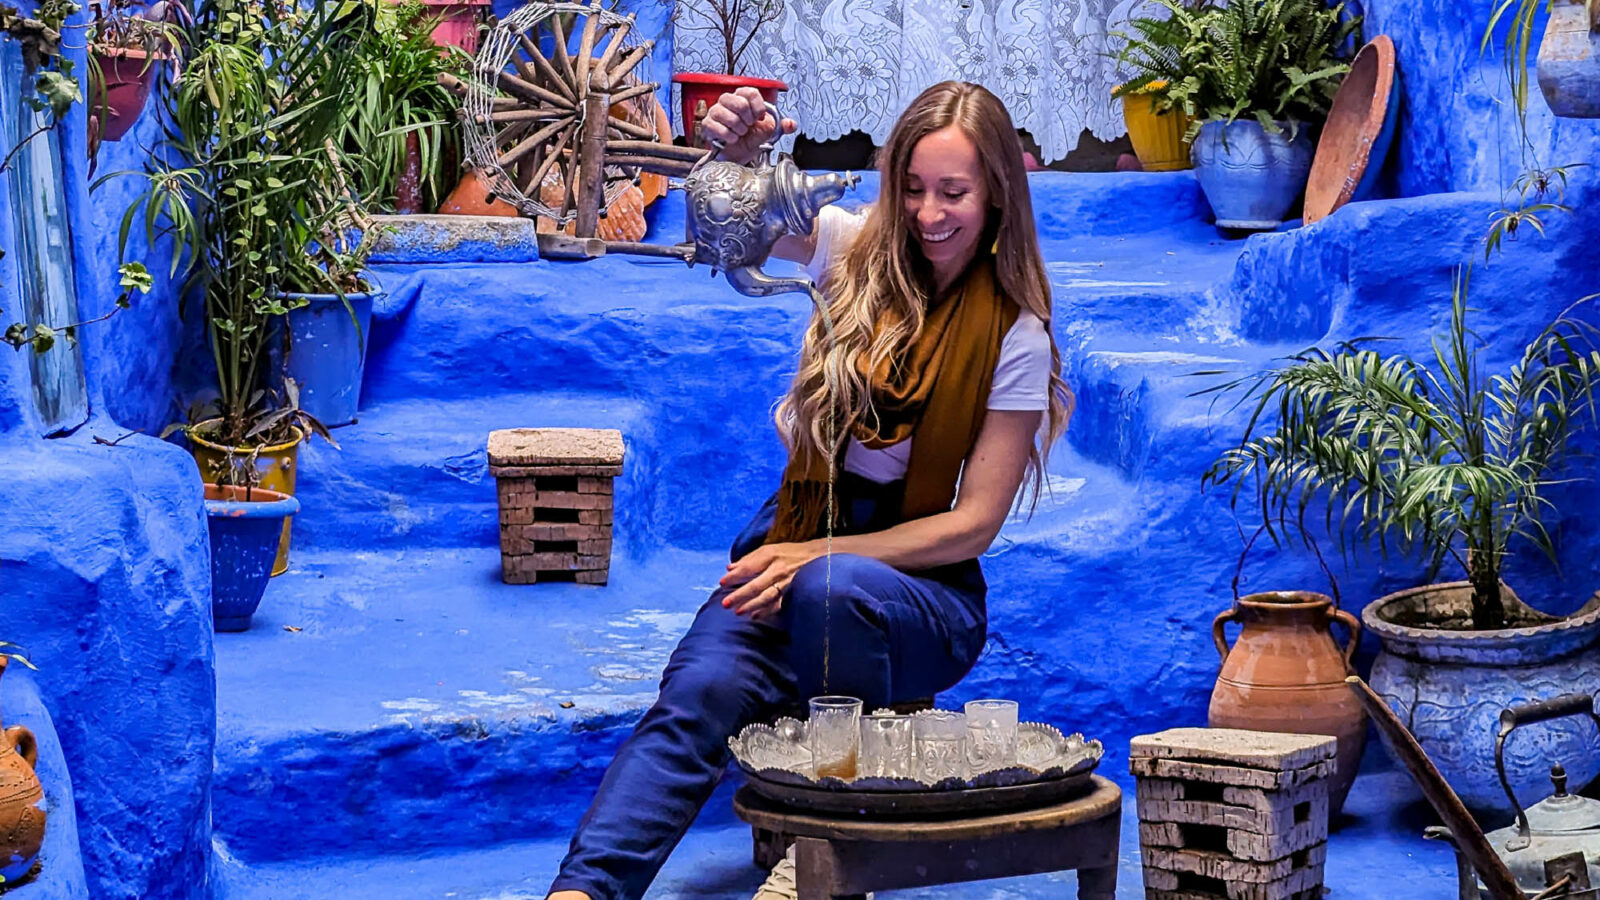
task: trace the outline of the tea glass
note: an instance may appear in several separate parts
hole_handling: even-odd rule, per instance
[[[1016,766],[1017,759],[1018,705],[1015,700],[981,699],[965,703],[967,738],[966,753],[970,771],[974,775],[993,770]]]
[[[851,780],[857,777],[862,700],[856,698],[840,696],[822,696],[811,699],[808,735],[816,779],[830,777]]]
[[[966,778],[965,750],[967,731],[964,713],[941,710],[932,710],[915,714],[913,727],[917,759],[917,777],[924,782],[935,783],[951,777]]]
[[[862,717],[860,723],[861,735],[860,776],[865,777],[908,778],[913,776],[915,759],[912,721],[910,716],[896,714],[888,711],[880,711]]]

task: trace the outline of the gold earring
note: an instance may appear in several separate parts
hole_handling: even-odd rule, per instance
[[[998,236],[997,236],[991,248],[991,255],[998,256],[999,244],[999,240]]]

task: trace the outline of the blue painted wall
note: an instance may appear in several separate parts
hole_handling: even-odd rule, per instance
[[[88,895],[97,898],[206,897],[210,840],[209,799],[215,724],[207,541],[198,472],[189,455],[169,444],[138,435],[106,447],[133,429],[154,433],[173,417],[172,361],[182,327],[164,272],[170,244],[148,253],[136,227],[131,256],[146,259],[158,287],[111,320],[81,329],[92,418],[70,438],[39,440],[24,354],[0,347],[0,489],[5,513],[0,533],[0,635],[24,645],[41,671],[33,677],[54,719],[74,793]],[[138,186],[134,179],[117,179],[90,193],[84,105],[78,105],[59,127],[82,320],[110,311],[118,294],[116,235],[121,215]],[[102,145],[97,175],[139,167],[160,129],[148,114],[122,142]],[[14,258],[0,261],[0,327],[14,320],[20,309]],[[9,220],[14,199],[0,181],[0,245],[11,255]],[[88,71],[81,40],[63,42],[81,77]],[[63,814],[58,820],[67,838],[72,817]]]

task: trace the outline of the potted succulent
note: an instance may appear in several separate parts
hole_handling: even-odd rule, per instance
[[[151,85],[160,64],[170,61],[176,67],[180,54],[182,32],[175,23],[187,14],[183,8],[166,0],[159,0],[143,11],[137,11],[132,0],[108,0],[90,4],[93,15],[89,33],[90,88],[89,93],[90,140],[91,156],[100,141],[120,141],[139,118],[147,103]]]
[[[1184,36],[1175,69],[1186,74],[1155,93],[1183,111],[1191,121],[1186,137],[1193,142],[1190,156],[1219,228],[1264,231],[1280,224],[1304,189],[1312,158],[1311,128],[1325,116],[1347,65],[1341,56],[1359,25],[1359,18],[1345,18],[1343,4],[1329,8],[1319,0],[1233,0],[1224,6],[1190,8],[1174,0],[1157,0],[1170,12],[1172,34]]]
[[[702,146],[698,124],[705,112],[723,94],[741,87],[755,87],[770,102],[776,101],[778,92],[787,91],[787,85],[778,80],[750,76],[742,73],[742,62],[753,41],[762,28],[780,18],[784,9],[783,0],[681,0],[675,4],[672,19],[676,31],[708,33],[713,36],[722,52],[722,64],[719,72],[677,72],[672,80],[679,85],[682,98],[682,127],[691,144]]]
[[[1112,97],[1121,100],[1125,124],[1136,156],[1143,171],[1170,171],[1190,168],[1189,119],[1183,108],[1175,103],[1168,89],[1187,75],[1182,54],[1190,39],[1183,27],[1189,19],[1139,17],[1128,22],[1132,32],[1114,32],[1113,36],[1122,40],[1122,46],[1115,57],[1118,63],[1132,68],[1135,76],[1113,89]]]
[[[1258,403],[1240,445],[1224,453],[1204,476],[1208,484],[1235,482],[1234,502],[1247,492],[1276,534],[1306,529],[1307,510],[1326,504],[1326,526],[1344,542],[1348,520],[1355,539],[1422,556],[1435,574],[1448,564],[1465,572],[1466,581],[1429,584],[1373,600],[1362,612],[1362,622],[1383,644],[1369,680],[1410,728],[1463,800],[1473,808],[1506,812],[1493,761],[1495,722],[1503,707],[1567,692],[1600,690],[1600,594],[1572,616],[1551,616],[1525,605],[1500,579],[1508,544],[1519,537],[1553,555],[1550,536],[1541,524],[1552,476],[1581,420],[1594,421],[1600,364],[1593,327],[1564,312],[1525,347],[1512,367],[1491,375],[1480,366],[1482,344],[1467,325],[1467,275],[1454,285],[1450,331],[1435,345],[1431,364],[1400,353],[1383,354],[1355,342],[1301,352],[1281,367],[1222,386],[1221,390],[1245,387]],[[1593,734],[1550,722],[1539,756],[1563,760],[1577,785],[1600,773]],[[1514,786],[1532,792],[1549,773],[1531,765],[1512,773]]]
[[[173,124],[160,148],[145,161],[146,189],[125,212],[122,230],[124,254],[130,225],[141,212],[152,235],[173,234],[172,271],[187,273],[181,294],[198,301],[215,375],[214,397],[193,407],[187,422],[168,428],[186,433],[206,481],[293,493],[297,445],[312,432],[332,440],[323,424],[300,407],[296,384],[271,385],[268,347],[275,322],[290,311],[283,295],[290,289],[329,281],[316,250],[318,239],[349,217],[350,198],[341,179],[348,166],[340,146],[356,80],[352,49],[369,23],[334,0],[309,0],[300,4],[209,3],[200,8],[186,34],[190,58],[172,90],[163,93],[166,120]],[[287,569],[288,521],[284,522],[274,574]]]

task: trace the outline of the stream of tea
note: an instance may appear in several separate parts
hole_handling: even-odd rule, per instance
[[[834,530],[836,465],[836,442],[838,383],[831,376],[832,368],[824,364],[823,375],[829,390],[829,407],[826,428],[826,454],[828,470],[826,490],[825,523],[824,653],[822,688],[824,694],[829,694],[831,647],[831,561]],[[807,288],[827,336],[827,345],[824,352],[824,361],[836,345],[834,326],[826,301],[815,284],[811,283]]]

